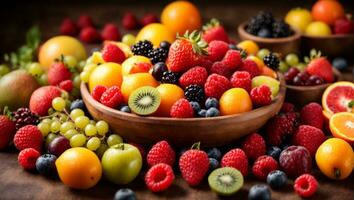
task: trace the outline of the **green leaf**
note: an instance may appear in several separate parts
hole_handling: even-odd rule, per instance
[[[26,42],[27,46],[33,49],[36,49],[38,46],[40,42],[41,38],[41,34],[38,26],[32,26],[28,31],[26,34]]]
[[[348,105],[349,108],[353,108],[354,106],[354,100],[351,100]]]

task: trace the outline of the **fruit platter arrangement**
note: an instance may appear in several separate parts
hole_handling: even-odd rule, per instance
[[[353,22],[347,17],[341,4],[332,0],[323,0],[315,3],[311,12],[301,8],[293,9],[282,19],[276,19],[271,12],[262,11],[238,27],[241,40],[237,41],[225,29],[221,21],[213,18],[203,25],[201,13],[195,5],[187,1],[174,1],[164,7],[160,18],[150,13],[139,19],[132,13],[126,13],[121,20],[126,33],[122,36],[118,26],[110,22],[104,25],[100,32],[89,15],[81,15],[77,22],[65,17],[59,27],[60,34],[42,41],[39,28],[35,26],[26,33],[26,43],[16,51],[5,55],[0,68],[0,145],[1,155],[9,152],[17,154],[18,167],[35,176],[44,176],[50,181],[60,182],[72,191],[93,191],[100,193],[99,184],[115,185],[116,191],[108,198],[118,200],[145,199],[140,190],[149,190],[149,197],[158,199],[175,189],[175,184],[182,181],[190,188],[189,192],[196,192],[202,187],[219,197],[229,196],[233,199],[266,200],[271,199],[275,192],[293,193],[302,198],[323,198],[322,182],[335,184],[345,179],[350,179],[354,166],[354,83],[343,79],[342,73],[350,68],[347,60],[338,53],[335,59],[327,57],[320,47],[306,52],[300,52],[300,39],[307,36],[342,35],[353,37]],[[88,42],[96,45],[87,52]],[[280,48],[284,43],[292,46],[286,49]],[[142,186],[136,191],[137,184]]]

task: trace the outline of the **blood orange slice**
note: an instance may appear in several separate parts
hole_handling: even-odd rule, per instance
[[[340,138],[345,140],[349,142],[354,142],[354,113],[346,112],[341,112],[333,115],[330,119],[330,129],[334,137]]]
[[[340,112],[352,112],[352,107],[351,109],[350,104],[354,99],[354,83],[350,82],[342,81],[330,85],[325,91],[322,97],[322,105],[324,110],[328,112],[328,114],[332,114]]]

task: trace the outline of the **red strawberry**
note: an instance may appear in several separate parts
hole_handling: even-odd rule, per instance
[[[74,21],[73,20],[69,18],[65,18],[62,22],[60,26],[60,34],[65,35],[76,36],[78,32],[78,28]]]
[[[66,80],[61,82],[60,81],[59,88],[61,88],[63,90],[65,90],[67,92],[71,92],[73,90],[74,84],[73,86],[73,81],[71,80]]]
[[[221,166],[224,167],[232,167],[240,171],[244,177],[246,177],[248,173],[248,159],[244,151],[238,148],[231,150],[224,155],[221,161]]]
[[[334,33],[337,34],[348,34],[353,33],[354,29],[354,25],[352,21],[347,18],[343,18],[335,21],[334,26]]]
[[[323,78],[327,83],[331,83],[334,81],[334,77],[331,64],[326,57],[318,57],[320,56],[319,54],[316,58],[312,59],[306,68],[306,72],[310,74],[311,75],[317,75]]]
[[[175,153],[171,146],[169,145],[167,141],[161,141],[157,143],[150,149],[150,150],[147,156],[147,162],[150,167],[157,164],[162,163],[169,164],[167,165],[173,166],[175,161]]]
[[[101,40],[101,36],[100,35],[95,28],[91,27],[86,27],[82,29],[80,33],[80,39],[85,42],[90,43],[95,43],[100,41]]]
[[[47,75],[48,79],[48,83],[55,86],[60,84],[63,81],[71,79],[71,75],[72,75],[68,68],[67,68],[63,62],[54,62],[48,71]]]
[[[166,62],[168,67],[170,71],[175,72],[182,72],[186,71],[191,68],[198,65],[199,60],[198,60],[201,55],[205,55],[207,53],[206,49],[207,45],[200,37],[200,32],[194,31],[190,34],[186,33],[183,37],[178,37],[178,39],[173,42],[170,47],[168,57]]]
[[[109,62],[122,63],[125,59],[126,57],[123,51],[116,45],[112,43],[107,43],[103,48],[102,53],[102,57],[104,61]]]
[[[211,74],[207,79],[207,80],[204,86],[205,93],[207,97],[213,97],[219,99],[225,91],[229,89],[231,87],[231,83],[230,82],[226,77],[216,74]]]
[[[214,73],[225,77],[227,78],[231,77],[231,76],[234,71],[235,70],[233,70],[229,68],[222,62],[218,61],[219,62],[214,62],[209,71],[211,72],[209,73]]]
[[[117,86],[113,86],[109,88],[101,95],[100,101],[102,104],[111,108],[115,108],[116,107],[124,101],[124,99],[119,87]]]
[[[119,30],[117,26],[115,24],[111,23],[107,23],[104,27],[101,33],[101,38],[104,40],[108,40],[117,41],[121,39],[121,35]]]
[[[52,86],[43,86],[34,91],[31,96],[29,105],[31,112],[32,112],[41,116],[44,116],[48,114],[48,110],[52,107],[52,100],[56,97],[57,97],[61,96],[61,92],[59,88]]]
[[[236,50],[228,50],[225,55],[221,62],[228,68],[232,70],[236,70],[236,68],[240,66],[242,62],[242,60],[240,52]]]
[[[198,143],[193,145],[191,150],[189,150],[182,154],[182,155],[179,160],[179,166],[183,179],[191,186],[195,186],[199,184],[201,182],[208,171],[209,167],[209,161],[207,153],[203,151],[199,150],[199,147],[200,143]],[[196,147],[196,149],[192,148]]]
[[[187,99],[182,98],[175,102],[171,108],[170,112],[170,116],[173,118],[191,118],[194,116],[194,112],[193,108],[190,104]]]
[[[237,70],[240,71],[246,71],[250,73],[251,77],[252,78],[256,76],[260,75],[261,72],[260,71],[257,65],[254,61],[247,59],[243,61],[240,65]]]
[[[16,127],[14,122],[9,119],[6,115],[0,115],[0,150],[6,148],[10,142],[13,138],[16,132]]]
[[[223,59],[226,53],[229,49],[229,47],[227,43],[223,41],[215,40],[213,41],[211,41],[208,46],[208,59],[213,62],[220,61]]]
[[[147,13],[149,14],[146,14],[141,18],[140,23],[141,26],[145,26],[152,23],[156,23],[160,21],[159,20],[158,18],[155,14],[151,13]]]
[[[208,76],[208,73],[206,69],[202,67],[197,66],[190,69],[183,74],[182,75],[179,79],[180,86],[182,86],[182,88],[185,88],[190,85],[194,84],[202,86],[204,86],[205,83]]]
[[[17,149],[21,151],[22,150],[28,148],[33,148],[37,150],[38,151],[40,151],[42,146],[43,141],[43,137],[40,131],[37,127],[38,126],[30,125],[26,125],[18,130],[15,135],[14,138],[14,144]]]
[[[77,23],[80,29],[82,29],[88,27],[94,27],[94,24],[91,17],[87,15],[84,14],[80,16],[78,20],[78,23]]]
[[[204,26],[203,27],[203,36],[202,36],[205,41],[209,43],[214,40],[220,40],[228,43],[229,42],[229,38],[223,26],[221,26],[219,21],[218,20],[213,18],[209,23]]]
[[[318,129],[318,128],[307,125],[301,125],[296,132],[293,137],[293,141],[294,145],[302,146],[306,148],[308,150],[312,157],[314,157],[318,148],[326,139],[326,137],[322,131],[323,130]]]
[[[129,12],[127,13],[125,13],[122,19],[122,24],[125,29],[129,30],[133,30],[137,28],[138,28],[139,24],[137,19],[136,19],[135,15]]]
[[[317,103],[313,102],[306,105],[301,109],[300,115],[301,123],[306,125],[310,125],[323,130],[324,118],[321,105],[320,105]]]
[[[249,159],[255,160],[259,157],[266,154],[266,145],[265,141],[263,137],[257,133],[253,133],[245,138],[242,143],[241,149],[243,150]]]
[[[246,71],[236,71],[232,76],[230,81],[233,87],[243,88],[244,89],[248,92],[252,91],[251,90],[251,83],[252,83],[251,79],[251,75]]]

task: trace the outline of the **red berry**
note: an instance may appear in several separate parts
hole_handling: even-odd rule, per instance
[[[66,91],[66,92],[70,92],[72,91],[74,86],[73,87],[73,83],[72,80],[67,80],[60,82],[59,87],[60,88]]]
[[[80,39],[85,42],[90,43],[95,43],[100,41],[101,39],[100,35],[95,28],[91,27],[86,27],[82,29],[80,33]]]
[[[78,28],[74,21],[73,20],[69,18],[65,18],[62,22],[60,26],[60,34],[65,35],[76,36],[78,32]]]
[[[240,71],[246,71],[250,73],[251,77],[252,78],[256,76],[260,75],[261,72],[260,71],[257,65],[254,61],[247,59],[245,60],[244,60],[237,70]]]
[[[107,23],[104,27],[101,33],[101,37],[103,40],[107,40],[118,41],[121,39],[121,35],[119,30],[117,26],[115,24],[111,23]]]
[[[107,87],[106,86],[98,85],[96,86],[95,86],[91,93],[92,97],[97,101],[101,101],[100,100],[103,94],[107,89]]]
[[[100,102],[106,106],[111,107],[109,108],[114,108],[116,107],[124,101],[124,99],[119,87],[117,86],[113,86],[109,88],[101,95]]]
[[[213,97],[219,99],[225,91],[229,89],[231,87],[231,83],[230,82],[226,77],[216,74],[211,74],[207,79],[207,80],[204,86],[205,93],[207,97]]]
[[[311,156],[309,152],[305,147],[299,146],[290,146],[281,152],[279,159],[280,166],[286,174],[290,177],[296,178],[297,177],[305,173],[307,173],[311,172],[312,168],[312,161]]]
[[[214,63],[213,64],[210,69],[210,73],[214,73],[225,77],[228,78],[231,76],[234,70],[231,69],[226,66],[223,62],[218,61]]]
[[[247,157],[245,153],[242,149],[237,148],[231,150],[224,155],[221,161],[221,166],[224,167],[232,167],[240,171],[244,177],[246,177],[248,173],[248,161]]]
[[[32,112],[41,116],[44,116],[48,114],[48,110],[52,107],[52,100],[56,97],[57,97],[61,96],[61,92],[59,88],[58,87],[50,86],[43,86],[34,91],[31,96],[29,105],[31,112]]]
[[[14,122],[10,120],[7,116],[3,115],[0,115],[0,150],[6,148],[12,140],[16,132],[16,126]]]
[[[270,88],[266,85],[263,85],[256,87],[251,90],[250,94],[253,105],[257,106],[258,107],[265,106],[271,104],[272,100],[271,96],[271,92]]]
[[[306,125],[310,125],[320,129],[324,128],[323,127],[324,119],[322,111],[323,110],[321,105],[317,104],[319,103],[312,102],[304,106],[301,110],[300,115],[301,123]]]
[[[81,15],[78,20],[78,23],[77,23],[80,29],[82,29],[88,27],[94,27],[94,24],[91,17],[87,15]]]
[[[230,49],[232,50],[228,50],[225,55],[221,62],[224,63],[227,68],[234,70],[240,66],[242,62],[242,60],[240,52],[236,50],[234,50]]]
[[[231,80],[232,87],[238,88],[242,88],[249,92],[251,91],[252,84],[251,75],[246,71],[236,71],[232,76],[230,82]]]
[[[227,33],[224,28],[217,19],[212,19],[211,21],[204,26],[203,27],[204,32],[203,33],[202,37],[206,42],[210,43],[211,41],[218,40],[223,41],[228,43],[229,42],[229,38]]]
[[[276,160],[274,160],[274,158],[270,156],[265,155],[258,158],[253,165],[252,170],[253,175],[260,180],[266,180],[267,177],[270,172],[278,169],[278,164]]]
[[[15,147],[19,150],[22,150],[28,148],[33,148],[39,151],[41,150],[43,139],[42,135],[40,131],[37,127],[38,126],[30,125],[26,125],[18,130],[15,135],[14,138],[14,143]]]
[[[190,69],[183,74],[182,75],[179,79],[180,86],[183,88],[185,88],[190,85],[196,84],[197,85],[204,86],[208,76],[208,73],[206,69],[202,67],[197,66]]]
[[[348,34],[353,33],[354,29],[354,25],[352,21],[346,18],[341,18],[343,19],[339,19],[335,21],[334,26],[334,33],[337,34]]]
[[[174,118],[192,118],[194,115],[194,111],[192,107],[188,101],[187,99],[182,98],[175,102],[171,108],[170,113],[171,117]]]
[[[146,14],[141,18],[140,23],[141,26],[145,26],[152,23],[158,23],[159,21],[158,17],[155,14],[149,13],[147,14]]]
[[[103,48],[102,53],[102,57],[104,61],[109,62],[122,63],[125,59],[126,58],[124,52],[116,45],[112,43],[107,43]]]
[[[328,83],[332,83],[334,80],[334,76],[332,68],[334,67],[332,65],[326,57],[320,57],[312,60],[310,62],[307,66],[306,68],[306,72],[310,75],[316,75],[322,78]],[[300,72],[297,76],[302,73]]]
[[[167,141],[161,141],[157,143],[150,149],[150,150],[147,156],[147,162],[149,166],[151,166],[161,163],[169,164],[167,165],[173,166],[175,161],[175,153],[171,146],[169,145]]]
[[[303,174],[296,179],[294,183],[294,189],[295,191],[299,196],[307,198],[313,196],[316,192],[318,188],[318,183],[314,176],[313,176],[309,174]]]
[[[163,163],[159,163],[159,164],[152,166],[148,171],[145,176],[145,182],[148,188],[153,192],[160,192],[166,190],[172,184],[174,179],[175,179],[175,176],[171,167],[172,166]]]
[[[294,112],[295,112],[295,108],[294,104],[288,102],[284,102],[281,109],[281,112],[285,113]]]
[[[208,59],[213,62],[220,61],[223,59],[226,53],[229,49],[229,47],[227,43],[223,41],[217,40],[213,40],[215,41],[211,41],[208,46]]]
[[[57,62],[53,63],[48,71],[47,75],[48,79],[48,83],[51,85],[57,86],[58,85],[63,81],[71,79],[71,75],[72,75],[70,71],[65,65],[63,62]]]
[[[257,133],[253,133],[245,138],[242,143],[241,149],[243,150],[249,159],[254,160],[263,155],[265,155],[266,151],[266,145],[265,141],[263,137]]]
[[[294,145],[302,146],[306,148],[310,153],[311,156],[314,157],[318,148],[326,139],[326,137],[323,132],[319,129],[315,127],[307,125],[300,125],[296,133],[294,135],[293,141]]]
[[[31,170],[36,168],[36,161],[40,154],[36,149],[32,148],[27,148],[22,150],[21,150],[18,156],[18,163],[26,170]]]
[[[204,56],[199,56],[198,60],[197,61],[197,66],[200,66],[204,68],[205,68],[208,72],[213,64],[213,62],[206,58],[208,57]]]
[[[138,28],[139,23],[138,22],[138,21],[135,16],[131,13],[127,13],[123,16],[122,21],[123,27],[128,30],[133,30],[137,28]]]

